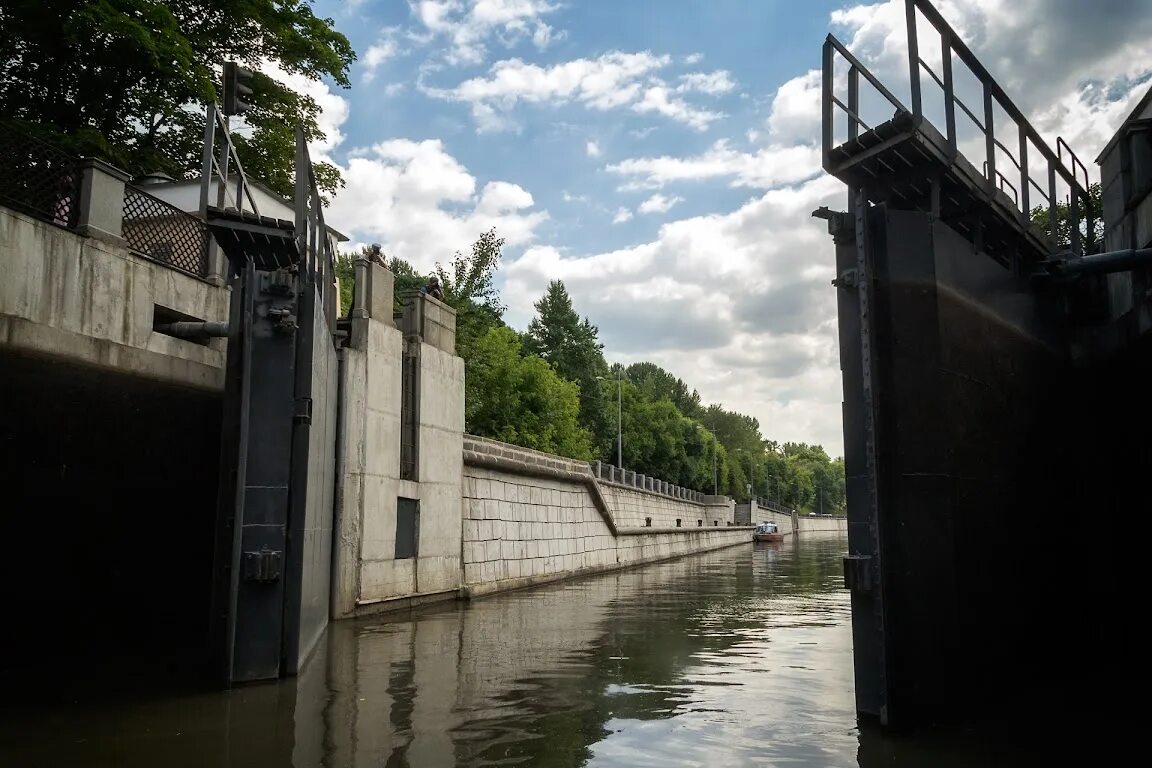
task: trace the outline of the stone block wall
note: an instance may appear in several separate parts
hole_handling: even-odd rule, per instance
[[[464,584],[473,595],[534,584],[573,575],[628,566],[750,541],[749,529],[731,526],[733,503],[725,497],[705,497],[709,503],[683,501],[655,492],[600,484],[588,464],[467,435],[464,440],[463,539]],[[645,526],[645,517],[653,517],[652,527]]]

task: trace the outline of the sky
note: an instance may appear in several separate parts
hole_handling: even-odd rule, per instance
[[[598,326],[608,362],[654,361],[685,380],[703,399],[756,417],[767,438],[823,444],[832,455],[842,454],[841,405],[832,241],[811,211],[823,205],[844,209],[845,187],[820,169],[820,60],[822,40],[830,32],[843,42],[906,104],[908,89],[904,1],[857,4],[826,0],[408,0],[315,0],[317,14],[332,18],[358,53],[349,89],[293,79],[320,103],[327,139],[312,146],[313,156],[338,164],[346,181],[326,213],[330,224],[350,236],[352,246],[373,242],[427,272],[493,226],[507,242],[497,279],[509,324],[523,331],[550,280],[563,279],[578,311]],[[1093,159],[1152,80],[1152,0],[943,0],[936,5],[1050,144],[1063,135],[1098,180]],[[934,46],[922,42],[921,52],[930,62]]]

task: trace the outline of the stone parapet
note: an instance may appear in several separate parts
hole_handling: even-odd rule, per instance
[[[456,311],[447,304],[419,291],[407,291],[399,294],[404,307],[401,316],[401,329],[406,338],[418,338],[425,343],[450,354],[455,354],[456,320]]]

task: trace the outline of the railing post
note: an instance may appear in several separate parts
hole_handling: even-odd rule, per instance
[[[996,187],[996,174],[995,149],[993,99],[991,88],[989,82],[983,82],[985,138],[987,161],[987,177],[992,183],[992,188]]]
[[[906,0],[906,10],[907,32],[909,64],[910,88],[913,116],[917,121],[922,117],[922,108],[920,82],[920,68],[918,50],[916,18],[916,9],[914,0]]]
[[[942,77],[944,85],[946,132],[950,159],[954,159],[958,153],[956,129],[954,90],[952,65],[951,42],[950,34],[942,30],[941,35],[942,63]]]
[[[822,54],[822,100],[821,109],[822,131],[822,161],[824,168],[828,169],[830,162],[831,149],[833,145],[833,134],[832,103],[833,91],[832,82],[834,74],[833,69],[833,60],[834,50],[830,36],[824,43]]]
[[[124,245],[123,228],[125,184],[130,178],[129,174],[102,161],[94,158],[85,158],[80,161],[81,180],[76,232],[119,245]]]
[[[1025,125],[1019,125],[1019,144],[1021,179],[1021,188],[1020,195],[1023,217],[1023,222],[1027,227],[1030,217],[1030,179],[1028,165],[1027,143],[1028,145],[1027,131]]]
[[[850,140],[858,138],[859,132],[859,123],[857,117],[860,113],[859,104],[859,69],[854,65],[849,67],[848,76],[848,109],[852,113],[849,117],[849,130],[848,135]]]
[[[1051,246],[1054,250],[1059,247],[1059,243],[1057,223],[1056,196],[1056,169],[1050,157],[1048,163],[1049,209],[1049,233],[1051,242]]]

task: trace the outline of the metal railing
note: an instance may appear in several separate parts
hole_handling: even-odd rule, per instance
[[[211,204],[220,209],[233,208],[241,212],[246,209],[259,216],[259,210],[230,135],[230,129],[227,116],[222,113],[214,101],[206,105],[205,133],[202,151],[202,164],[200,206],[201,218],[207,219],[207,209]],[[212,184],[215,179],[219,179],[216,189],[216,200],[212,201],[211,196]],[[235,174],[235,187],[231,188],[230,177]]]
[[[208,246],[210,239],[208,228],[201,220],[158,198],[132,185],[125,185],[122,232],[128,247],[138,254],[166,266],[203,278],[208,275]]]
[[[595,477],[599,480],[697,503],[703,503],[706,494],[663,481],[656,478],[601,462],[591,462],[591,468]]]
[[[779,513],[789,515],[793,514],[795,510],[780,503],[765,497],[756,497],[757,506],[766,509]]]
[[[1006,193],[1010,188],[1019,223],[1030,227],[1034,192],[1048,212],[1045,231],[1051,249],[1056,251],[1060,217],[1057,206],[1061,203],[1057,188],[1058,179],[1067,186],[1070,247],[1076,253],[1090,252],[1095,246],[1093,211],[1089,201],[1087,169],[1060,137],[1054,152],[991,75],[928,0],[905,0],[906,12],[911,108],[905,106],[838,40],[829,34],[823,48],[823,149],[826,166],[834,145],[833,108],[838,108],[848,117],[847,143],[860,137],[860,129],[873,130],[860,115],[860,80],[861,74],[898,114],[910,115],[917,126],[923,121],[922,72],[926,72],[943,93],[946,150],[951,161],[958,156],[957,106],[983,137],[983,174],[990,188]],[[979,115],[957,95],[953,74],[953,56],[970,71],[980,86],[982,101]],[[942,72],[938,74],[919,54],[917,19],[923,17],[940,37]],[[847,104],[835,92],[837,57],[847,64]],[[997,126],[995,116],[997,107],[1008,117],[1009,126]],[[1029,165],[1039,165],[1044,185],[1034,180]],[[1014,169],[997,167],[1000,152]],[[1039,157],[1030,157],[1029,144],[1034,148]],[[1000,139],[1006,136],[1015,151]],[[1086,223],[1083,239],[1080,223]]]
[[[298,250],[302,258],[301,270],[314,277],[319,303],[334,325],[338,313],[339,296],[336,288],[335,271],[336,253],[323,215],[324,201],[319,191],[313,165],[310,159],[305,132],[299,124],[296,129],[295,182],[294,198],[295,216],[295,236]]]
[[[78,224],[82,173],[80,161],[57,147],[32,137],[18,123],[0,119],[0,203],[12,209],[46,222],[70,229]]]

